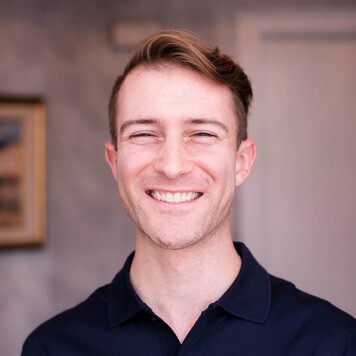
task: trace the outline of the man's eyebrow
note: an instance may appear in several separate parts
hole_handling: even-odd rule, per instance
[[[204,124],[211,124],[216,125],[223,129],[226,133],[230,131],[229,130],[227,126],[223,123],[219,121],[214,119],[196,118],[190,118],[184,121],[187,124],[193,124],[197,125]]]
[[[184,121],[185,124],[201,125],[204,124],[212,124],[218,126],[223,129],[226,133],[230,131],[229,130],[227,126],[223,123],[219,121],[214,119],[198,118],[189,118]],[[148,125],[157,124],[160,122],[156,119],[147,118],[144,118],[140,119],[128,120],[121,125],[119,130],[121,135],[123,134],[126,129],[130,126],[138,124]]]
[[[158,122],[158,120],[154,119],[137,119],[133,120],[129,120],[125,122],[121,125],[119,130],[121,135],[122,134],[123,134],[126,129],[130,126],[137,124],[147,124],[145,125],[152,124],[157,124]]]

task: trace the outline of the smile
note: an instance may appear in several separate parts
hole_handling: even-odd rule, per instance
[[[203,195],[203,193],[197,192],[185,192],[181,193],[179,192],[171,193],[167,193],[155,191],[148,191],[148,193],[153,199],[169,203],[176,203],[176,204],[190,201],[194,200]]]

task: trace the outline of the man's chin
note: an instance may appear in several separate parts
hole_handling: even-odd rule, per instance
[[[175,236],[171,234],[167,236],[162,235],[158,236],[150,235],[145,233],[147,239],[148,239],[154,244],[158,247],[168,250],[177,251],[186,249],[195,245],[200,242],[201,238],[198,236],[191,235],[189,236],[182,236],[182,233],[178,234]]]
[[[186,249],[198,243],[198,241],[190,240],[181,240],[183,241],[177,240],[164,240],[160,239],[157,244],[162,248],[169,250],[175,251],[182,250]]]

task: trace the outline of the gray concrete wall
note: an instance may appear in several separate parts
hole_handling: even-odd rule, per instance
[[[1,0],[0,5],[0,94],[42,97],[47,102],[47,242],[43,249],[0,250],[0,355],[19,355],[22,342],[29,332],[41,322],[62,310],[79,302],[90,294],[95,288],[110,281],[118,270],[133,247],[133,227],[121,208],[117,198],[115,185],[104,158],[104,143],[108,139],[107,116],[107,103],[114,77],[121,72],[128,53],[114,50],[108,40],[108,27],[114,21],[154,20],[161,24],[162,28],[178,27],[193,30],[212,43],[219,37],[221,45],[229,51],[231,44],[233,13],[238,10],[238,6],[258,6],[263,1],[165,1],[161,0],[141,1],[88,0],[84,1],[55,1]],[[318,4],[341,4],[336,1],[318,1]],[[295,5],[309,3],[305,1],[290,1]]]

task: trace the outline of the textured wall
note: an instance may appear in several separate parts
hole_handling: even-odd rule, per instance
[[[54,314],[79,302],[97,287],[110,281],[133,246],[131,224],[122,211],[115,193],[115,185],[104,158],[104,144],[108,137],[106,107],[114,76],[121,71],[125,54],[120,54],[111,50],[107,40],[107,27],[116,6],[100,7],[98,2],[87,1],[85,9],[70,1],[50,2],[9,1],[0,3],[0,91],[4,94],[43,96],[47,106],[47,187],[48,221],[46,246],[40,250],[0,251],[0,355],[18,355],[25,336],[37,325]]]
[[[104,143],[108,138],[106,106],[114,78],[122,69],[128,54],[113,50],[108,41],[108,28],[112,21],[151,20],[159,22],[163,28],[174,27],[191,29],[213,42],[216,36],[223,41],[222,48],[230,49],[232,12],[238,5],[236,1],[165,1],[161,0],[141,1],[88,0],[84,2],[66,0],[58,1],[38,1],[14,0],[0,2],[0,94],[41,96],[47,103],[47,200],[48,208],[47,245],[41,250],[30,250],[0,251],[0,355],[18,355],[24,339],[29,332],[42,321],[62,310],[79,302],[97,287],[110,281],[133,246],[133,227],[121,208],[115,193],[115,185],[104,159]],[[256,6],[262,1],[241,1],[239,5]],[[317,1],[321,3],[340,3],[340,1]],[[307,1],[289,1],[296,4]]]

